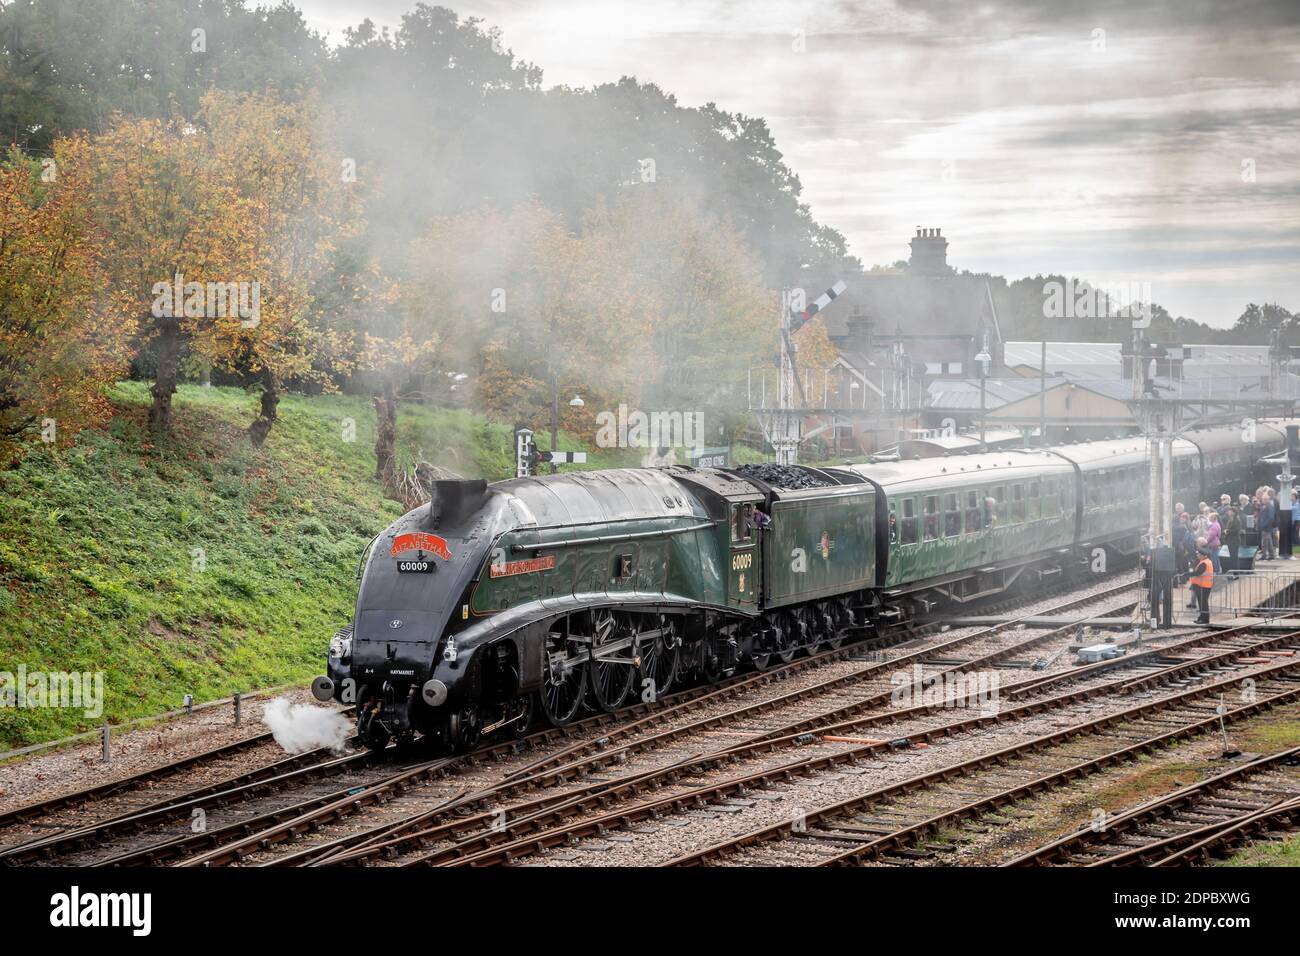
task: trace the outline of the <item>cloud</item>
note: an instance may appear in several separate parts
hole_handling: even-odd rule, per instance
[[[1118,249],[1134,271],[1161,271],[1170,277],[1162,302],[1174,313],[1226,325],[1265,287],[1300,308],[1300,247],[1286,225],[1296,219],[1300,155],[1300,3],[1181,0],[1136,4],[1128,0],[864,0],[729,0],[635,3],[630,0],[472,0],[455,9],[503,28],[505,45],[544,69],[547,82],[580,86],[612,81],[625,74],[658,83],[687,106],[715,102],[724,109],[765,117],[801,181],[815,217],[847,234],[853,252],[869,264],[906,257],[906,242],[916,225],[940,226],[951,240],[950,261],[960,267],[1019,275],[1075,269],[1082,275],[1109,268]],[[394,25],[415,0],[299,0],[308,22],[317,27],[372,18]],[[1254,161],[1255,181],[1242,182],[1242,160]],[[792,49],[795,30],[803,36],[803,52]]]

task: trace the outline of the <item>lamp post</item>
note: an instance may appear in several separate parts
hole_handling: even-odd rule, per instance
[[[557,450],[558,442],[559,386],[558,373],[552,373],[552,394],[550,432],[550,450],[553,454]],[[574,397],[568,403],[570,407],[582,407],[586,404],[579,394],[575,393]],[[553,459],[550,463],[550,474],[556,474],[558,465]]]
[[[980,385],[980,434],[981,450],[986,452],[986,383],[991,367],[992,358],[985,343],[975,358],[976,367]]]

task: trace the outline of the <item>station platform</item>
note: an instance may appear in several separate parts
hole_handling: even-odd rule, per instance
[[[1137,624],[1132,617],[1108,617],[1096,618],[1069,615],[1032,617],[1022,619],[1014,615],[962,616],[939,618],[940,623],[956,627],[983,627],[1016,622],[1023,626],[1052,629],[1076,625],[1087,625],[1097,630],[1125,630]],[[1287,631],[1300,631],[1300,618],[1278,618],[1225,615],[1211,618],[1210,628],[1224,629],[1245,626],[1260,630]],[[1197,612],[1184,608],[1175,608],[1174,622],[1168,630],[1182,630],[1203,629],[1206,625],[1193,624]]]
[[[1245,626],[1258,630],[1284,632],[1300,629],[1300,608],[1287,606],[1287,601],[1278,602],[1279,595],[1300,590],[1300,556],[1292,559],[1256,560],[1250,572],[1235,576],[1230,573],[1217,574],[1210,598],[1211,620],[1209,627],[1222,629]],[[939,618],[941,623],[952,626],[990,626],[1015,622],[1027,627],[1056,628],[1086,624],[1097,630],[1125,630],[1139,623],[1132,615],[1094,618],[1081,613],[1024,617],[1012,613],[996,615],[956,615]],[[1186,606],[1194,601],[1193,592],[1185,585],[1174,589],[1172,630],[1205,627],[1195,624],[1197,609]],[[1260,613],[1260,607],[1279,604],[1272,613]]]

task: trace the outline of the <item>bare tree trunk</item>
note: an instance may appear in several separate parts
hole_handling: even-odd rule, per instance
[[[163,323],[157,342],[157,368],[155,382],[151,390],[153,399],[149,414],[149,424],[155,431],[169,433],[172,425],[172,400],[177,388],[180,355],[182,347],[182,335],[178,324],[174,319]]]
[[[254,447],[261,447],[269,434],[277,418],[277,409],[281,394],[281,386],[277,375],[266,367],[263,374],[263,388],[261,398],[261,408],[259,416],[249,427],[248,434]]]
[[[396,469],[395,456],[397,401],[392,384],[385,384],[382,393],[374,396],[377,423],[375,447],[376,461],[375,479],[382,482],[386,488],[393,487]]]

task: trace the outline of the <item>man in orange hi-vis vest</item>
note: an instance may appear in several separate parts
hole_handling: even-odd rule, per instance
[[[1208,549],[1204,547],[1198,550],[1198,562],[1196,570],[1189,583],[1196,597],[1199,612],[1195,624],[1210,624],[1209,596],[1213,586],[1214,573],[1212,560]]]

